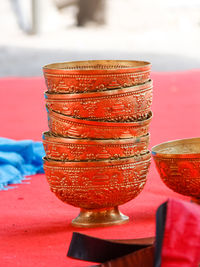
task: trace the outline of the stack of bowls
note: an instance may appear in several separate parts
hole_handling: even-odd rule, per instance
[[[46,65],[43,69],[48,91],[45,93],[46,105],[48,113],[48,122],[50,131],[43,134],[43,142],[46,154],[44,161],[45,173],[51,189],[59,199],[81,209],[79,216],[72,221],[72,225],[82,227],[103,226],[128,222],[128,217],[119,212],[118,206],[129,201],[138,195],[144,187],[150,162],[150,154],[148,150],[149,138],[148,130],[152,115],[151,111],[152,95],[152,82],[150,78],[150,63],[141,61],[131,61],[113,60],[102,61],[86,61],[57,63]]]

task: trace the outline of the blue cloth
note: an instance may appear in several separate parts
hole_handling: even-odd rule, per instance
[[[42,158],[45,154],[42,142],[35,142],[31,140],[27,140],[17,141],[5,138],[0,138],[0,190],[6,190],[10,187],[7,185],[21,183],[25,176],[32,175],[38,173],[44,173],[43,167],[43,163]]]

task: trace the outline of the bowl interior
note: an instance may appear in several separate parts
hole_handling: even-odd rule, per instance
[[[122,69],[135,68],[142,67],[146,66],[151,65],[149,62],[143,61],[139,61],[119,60],[90,60],[88,61],[82,61],[66,62],[49,64],[44,66],[44,69],[59,69],[74,70],[78,70],[82,69],[87,70],[93,69],[91,70],[108,69]]]
[[[193,155],[200,154],[200,138],[191,138],[189,139],[184,139],[167,142],[153,147],[152,149],[152,153],[155,157],[157,155],[163,156],[168,155],[168,156],[172,155],[176,156],[181,155]]]

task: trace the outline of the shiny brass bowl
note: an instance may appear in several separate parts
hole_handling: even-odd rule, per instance
[[[116,122],[88,121],[90,120],[77,119],[55,112],[51,110],[48,110],[48,123],[50,130],[53,134],[58,136],[75,138],[88,139],[111,139],[130,138],[134,137],[143,136],[148,133],[149,126],[152,116],[148,119],[136,122],[126,122],[122,123]]]
[[[146,119],[150,113],[151,109],[152,99],[152,80],[146,83],[141,85],[121,89],[102,91],[103,92],[98,92],[74,94],[54,94],[46,92],[45,95],[46,103],[48,108],[62,114],[77,118],[80,118],[92,120],[96,120],[122,122],[134,121]]]
[[[196,203],[200,204],[200,138],[193,138],[189,139],[185,139],[172,141],[160,144],[152,148],[152,154],[156,164],[157,169],[164,183],[171,189],[176,192],[187,196],[191,196]]]
[[[144,83],[150,79],[150,71],[151,65],[149,62],[141,61],[115,60],[92,60],[90,61],[80,61],[56,63],[50,64],[43,67],[43,71],[47,87],[49,92],[74,93],[78,93],[96,91],[100,91],[108,89],[120,88],[125,87],[136,85]]]
[[[72,223],[75,226],[83,227],[104,226],[123,223],[127,221],[128,217],[121,214],[118,209],[118,205],[121,205],[135,198],[142,190],[146,182],[146,178],[150,163],[150,152],[136,157],[114,160],[95,161],[87,162],[67,162],[55,161],[44,158],[44,168],[46,176],[52,192],[62,201],[76,207],[80,207],[81,211],[79,215]]]
[[[149,134],[145,135],[145,136],[126,139],[116,140],[111,139],[103,140],[77,139],[57,137],[53,136],[50,132],[44,132],[43,135],[43,143],[47,158],[56,160],[65,161],[84,161],[108,159],[115,159],[134,156],[147,153],[148,149],[149,139]]]

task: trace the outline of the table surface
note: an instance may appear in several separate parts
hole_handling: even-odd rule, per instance
[[[169,190],[162,182],[152,162],[147,182],[143,191],[137,198],[121,206],[120,210],[130,217],[130,222],[126,224],[112,227],[87,229],[73,228],[70,224],[71,220],[78,215],[79,210],[61,202],[50,191],[44,175],[36,175],[31,177],[29,183],[21,184],[14,189],[0,192],[0,252],[1,266],[45,266],[89,266],[89,263],[74,260],[66,257],[73,230],[98,237],[123,239],[153,236],[155,232],[155,212],[158,206],[169,197],[188,199]],[[152,78],[154,82],[154,95],[152,107],[154,115],[150,129],[151,137],[150,148],[154,145],[169,140],[199,136],[200,128],[199,118],[200,114],[199,104],[200,98],[200,70],[171,73],[152,73]],[[41,77],[35,78],[0,78],[0,104],[1,108],[0,117],[0,136],[19,140],[26,139],[41,140],[41,133],[48,129],[44,98],[45,84]]]

